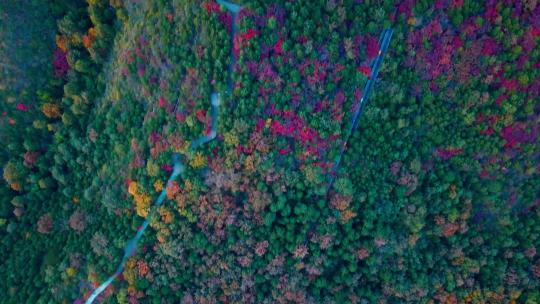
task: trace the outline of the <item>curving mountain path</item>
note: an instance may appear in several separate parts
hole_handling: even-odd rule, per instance
[[[122,273],[129,258],[135,254],[139,241],[149,225],[149,220],[154,213],[151,212],[140,227],[134,237],[128,241],[124,249],[124,254],[120,264],[114,274],[102,283],[99,287],[94,290],[85,303],[90,304]],[[210,97],[212,109],[212,113],[211,130],[209,134],[196,139],[191,143],[190,148],[192,151],[204,144],[216,138],[217,134],[217,121],[219,114],[219,107],[221,103],[221,94],[218,92],[213,92]],[[158,207],[162,205],[166,197],[166,192],[168,188],[175,179],[183,173],[184,167],[179,154],[173,154],[172,159],[174,164],[174,168],[167,182],[166,186],[162,191],[155,202],[154,206]],[[223,0],[216,0],[219,4],[224,6],[232,15],[233,22],[232,27],[232,41],[234,41],[236,30],[236,18],[237,14],[243,7]],[[229,66],[229,73],[232,74],[235,62],[234,55],[231,48],[231,63]],[[229,75],[229,83],[228,85],[229,93],[232,93],[232,84],[231,75]]]

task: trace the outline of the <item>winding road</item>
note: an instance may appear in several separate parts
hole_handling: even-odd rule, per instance
[[[154,208],[150,214],[146,218],[134,237],[128,241],[124,249],[124,254],[120,264],[114,274],[102,283],[99,287],[94,290],[85,303],[90,304],[122,273],[129,258],[135,254],[139,242],[149,225],[149,221],[156,209]],[[221,93],[215,92],[210,95],[212,111],[211,131],[206,135],[196,139],[191,143],[190,148],[192,151],[204,144],[216,138],[217,134],[217,121],[219,114],[219,107],[221,103]],[[154,206],[158,207],[162,205],[166,197],[166,191],[175,179],[182,174],[184,170],[184,166],[181,161],[180,154],[173,154],[172,158],[174,165],[173,171],[167,182],[166,187],[164,188],[155,202]],[[232,27],[232,40],[233,42],[236,31],[236,15],[243,8],[235,4],[226,1],[216,0],[219,4],[224,6],[228,11],[232,13],[233,22]],[[232,74],[235,62],[231,44],[231,63],[229,66],[229,73]],[[232,94],[232,76],[229,74],[229,84],[228,89]]]

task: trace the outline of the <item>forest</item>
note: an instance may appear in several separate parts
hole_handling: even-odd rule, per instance
[[[181,0],[0,0],[0,303],[116,303],[120,304],[303,303],[445,303],[509,303],[540,304],[540,171],[540,2],[531,0]]]

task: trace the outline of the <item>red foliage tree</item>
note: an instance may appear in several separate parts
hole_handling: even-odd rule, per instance
[[[53,57],[54,57],[53,61],[54,73],[55,77],[60,78],[65,76],[68,72],[70,68],[66,55],[68,54],[59,48],[57,48],[54,53]]]
[[[37,225],[37,229],[39,233],[43,234],[47,234],[51,232],[53,228],[54,223],[50,214],[43,214],[39,219]]]
[[[83,232],[87,225],[87,221],[86,216],[83,212],[78,209],[70,216],[68,223],[69,221],[69,226],[74,230],[78,232]]]
[[[366,40],[366,54],[368,58],[368,59],[372,59],[376,57],[378,54],[380,47],[378,41],[372,36],[368,36]]]

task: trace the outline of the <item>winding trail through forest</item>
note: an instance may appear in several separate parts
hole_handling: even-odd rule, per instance
[[[112,275],[97,288],[92,293],[85,303],[90,304],[109,286],[116,277],[122,273],[129,258],[130,257],[135,254],[138,244],[149,224],[149,220],[153,215],[154,212],[151,212],[137,231],[135,237],[128,241],[124,249],[124,255],[119,266],[113,275]],[[220,98],[220,93],[211,93],[212,119],[211,130],[209,134],[201,137],[193,141],[190,146],[190,150],[194,150],[204,144],[214,139],[217,135],[217,120],[219,112]],[[184,166],[181,161],[179,154],[173,154],[172,158],[174,165],[173,171],[167,182],[166,187],[161,192],[154,205],[156,207],[161,206],[165,200],[166,196],[166,192],[168,188],[177,177],[182,174],[184,170]]]
[[[138,244],[149,224],[149,219],[153,216],[153,212],[151,212],[137,231],[136,235],[132,239],[128,241],[124,249],[124,254],[120,264],[114,274],[112,275],[97,288],[94,290],[85,303],[90,304],[122,273],[129,258],[135,254]],[[215,92],[211,94],[212,117],[211,124],[211,131],[206,135],[192,141],[189,149],[192,151],[204,144],[216,138],[217,134],[217,121],[219,114],[219,107],[221,103],[221,93]],[[184,166],[182,163],[180,155],[175,153],[172,157],[174,165],[173,171],[167,182],[166,186],[161,192],[154,205],[156,207],[161,206],[165,200],[167,190],[174,180],[184,172]],[[217,2],[231,12],[233,20],[231,33],[232,37],[232,43],[234,43],[234,38],[236,31],[236,15],[243,7],[223,0],[217,0]],[[231,63],[229,66],[229,82],[228,89],[232,94],[232,74],[235,62],[232,44],[231,45]],[[154,207],[153,211],[157,210]]]
[[[231,38],[231,49],[230,54],[231,62],[229,66],[228,82],[229,94],[232,94],[233,88],[232,76],[233,74],[233,69],[236,62],[235,61],[236,59],[234,55],[234,42],[236,30],[236,18],[238,13],[242,8],[241,6],[222,0],[217,0],[217,3],[224,6],[232,15]]]

